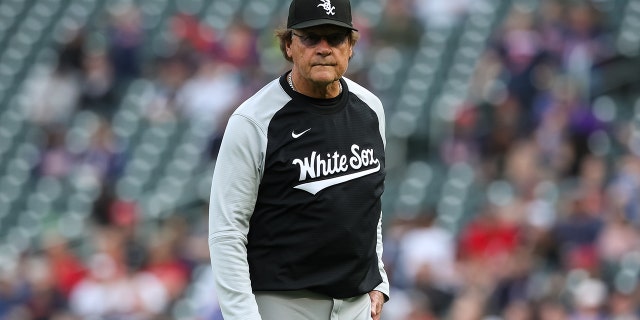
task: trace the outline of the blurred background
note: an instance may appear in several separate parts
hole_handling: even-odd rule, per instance
[[[352,0],[354,23],[362,34],[347,74],[381,97],[387,113],[387,178],[383,212],[385,248],[384,258],[392,285],[392,299],[385,306],[384,320],[476,319],[639,319],[640,228],[640,0]],[[281,55],[272,31],[285,23],[288,0],[0,0],[0,320],[165,319],[221,320],[212,279],[207,240],[207,208],[212,171],[227,117],[246,97],[290,68]]]

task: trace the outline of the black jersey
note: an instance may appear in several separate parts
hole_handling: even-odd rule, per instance
[[[219,281],[233,281],[228,276],[244,282],[250,280],[250,291],[309,290],[335,298],[351,297],[377,289],[388,295],[388,285],[381,259],[381,196],[384,190],[385,164],[384,114],[380,100],[361,86],[347,79],[341,79],[343,92],[334,99],[313,99],[292,91],[284,75],[266,86],[240,106],[231,117],[224,136],[215,170],[211,201],[210,242],[212,255],[231,255],[228,260],[242,261],[242,256],[246,254],[244,265],[234,266],[230,261],[217,265],[211,260]],[[225,268],[241,268],[237,273]]]

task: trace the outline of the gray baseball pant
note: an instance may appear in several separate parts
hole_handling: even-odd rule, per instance
[[[260,314],[263,320],[371,320],[371,302],[368,294],[346,299],[334,299],[321,295],[307,291],[299,291],[267,292],[262,291],[258,292],[254,292],[258,306]]]

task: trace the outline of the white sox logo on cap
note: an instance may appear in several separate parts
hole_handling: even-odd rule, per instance
[[[322,25],[334,25],[356,31],[358,30],[353,27],[350,0],[291,0],[287,22],[287,28],[292,29],[302,29]]]
[[[331,1],[329,0],[321,0],[322,3],[317,6],[318,7],[323,7],[323,8],[326,12],[327,15],[335,15],[335,6],[332,6]]]

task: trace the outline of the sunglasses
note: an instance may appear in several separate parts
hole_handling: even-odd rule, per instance
[[[316,46],[324,38],[330,46],[335,47],[344,43],[348,36],[350,32],[340,32],[332,33],[324,35],[320,35],[313,33],[308,33],[304,35],[294,33],[293,31],[292,35],[299,37],[301,41],[305,46],[310,47]]]

